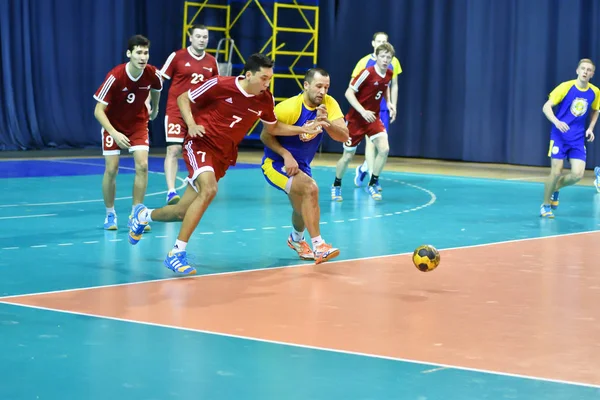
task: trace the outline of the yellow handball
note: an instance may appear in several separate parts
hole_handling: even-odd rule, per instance
[[[433,270],[439,266],[440,260],[440,255],[437,249],[430,245],[422,245],[415,249],[413,253],[413,262],[416,268],[423,272],[428,272]]]

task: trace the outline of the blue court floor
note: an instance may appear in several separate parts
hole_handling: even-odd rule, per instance
[[[43,399],[363,399],[465,400],[474,399],[583,400],[600,399],[600,359],[595,363],[597,380],[581,382],[565,377],[548,378],[531,369],[531,374],[449,365],[312,346],[304,346],[249,337],[134,321],[77,311],[82,305],[73,292],[74,312],[9,302],[16,296],[122,284],[125,298],[131,283],[175,279],[161,263],[176,239],[180,223],[152,223],[152,229],[135,248],[127,243],[127,219],[132,207],[133,159],[123,157],[117,183],[117,210],[119,229],[115,232],[102,230],[105,213],[101,189],[104,161],[100,158],[64,158],[0,161],[0,263],[0,400]],[[600,195],[591,187],[578,186],[564,189],[554,221],[539,218],[543,184],[530,182],[397,172],[385,172],[382,179],[383,200],[377,203],[353,183],[354,171],[350,168],[343,180],[343,202],[331,202],[329,189],[335,175],[332,167],[318,166],[312,169],[320,188],[321,226],[323,238],[342,251],[336,263],[362,259],[362,273],[367,273],[371,260],[413,252],[414,248],[427,242],[443,250],[516,241],[525,243],[531,239],[600,231]],[[200,276],[229,273],[284,267],[313,268],[310,263],[301,261],[285,244],[291,228],[291,211],[287,197],[267,184],[257,164],[241,164],[229,170],[219,185],[219,193],[189,243],[188,250]],[[166,193],[162,157],[151,157],[146,205],[153,209],[164,205]],[[130,298],[123,306],[158,313],[152,298]],[[233,293],[230,300],[232,307],[246,299]],[[180,164],[179,187],[184,188],[185,168]],[[420,274],[411,264],[398,267]],[[200,314],[205,310],[198,308],[181,311]],[[407,300],[405,307],[421,307]],[[502,257],[490,249],[490,258]],[[176,303],[178,292],[168,294]],[[600,347],[600,338],[590,345]],[[600,257],[597,248],[589,250]],[[368,312],[383,313],[379,308]]]

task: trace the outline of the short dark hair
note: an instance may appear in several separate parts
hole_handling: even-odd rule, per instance
[[[190,36],[193,35],[194,30],[198,29],[203,30],[208,30],[208,29],[205,25],[201,24],[195,24],[191,26],[190,27],[188,31],[188,32]]]
[[[273,60],[263,54],[259,53],[253,53],[247,60],[244,66],[243,73],[250,72],[254,73],[258,72],[262,68],[272,68],[274,64]]]
[[[137,34],[129,38],[127,46],[128,51],[133,51],[136,46],[143,47],[150,47],[150,43],[149,39],[142,35]]]
[[[311,83],[314,78],[315,74],[320,74],[320,75],[325,77],[329,76],[329,73],[325,70],[322,68],[316,67],[308,70],[305,75],[304,80],[305,81],[309,83]]]

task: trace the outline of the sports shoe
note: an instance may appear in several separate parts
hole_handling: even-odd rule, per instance
[[[144,232],[150,232],[151,230],[151,226],[148,224],[146,224],[144,230]],[[132,215],[129,215],[128,224],[128,228],[131,228],[132,220]]]
[[[315,248],[314,253],[315,264],[319,264],[330,260],[338,256],[339,256],[340,252],[338,248],[334,248],[329,244],[323,242]]]
[[[548,205],[542,204],[540,210],[540,217],[550,218],[554,218],[554,214],[553,213],[550,205]]]
[[[287,242],[289,247],[298,253],[299,257],[304,260],[314,260],[314,254],[309,244],[303,239],[299,241],[293,241],[292,236],[290,235]]]
[[[117,230],[117,218],[115,213],[111,212],[109,212],[106,217],[104,223],[104,229],[107,230]]]
[[[187,275],[192,275],[196,274],[197,270],[188,264],[187,255],[186,251],[174,252],[171,250],[164,261],[164,265],[169,269],[178,274]]]
[[[600,167],[595,167],[594,172],[596,177],[594,182],[597,192],[599,192],[600,194]]]
[[[331,191],[331,197],[332,201],[337,201],[341,202],[343,199],[342,200],[341,186],[333,186],[332,184]]]
[[[363,171],[362,167],[362,163],[361,165],[357,166],[355,170],[355,175],[354,182],[356,187],[361,187],[367,175],[368,171]]]
[[[132,214],[129,221],[129,231],[128,238],[129,242],[133,245],[137,244],[141,238],[143,233],[145,229],[148,224],[147,222],[140,222],[139,217],[140,213],[146,210],[146,207],[142,204],[136,205]]]
[[[552,194],[550,204],[552,210],[554,210],[558,208],[559,202],[559,191],[556,191]]]
[[[178,203],[180,199],[180,197],[176,191],[172,191],[174,192],[170,192],[167,194],[166,201],[168,205],[173,205]]]
[[[375,185],[371,185],[367,187],[367,191],[372,198],[377,201],[382,200],[382,196],[377,190]]]

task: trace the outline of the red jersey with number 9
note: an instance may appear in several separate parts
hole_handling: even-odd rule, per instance
[[[208,147],[225,162],[234,165],[237,158],[237,149],[239,144],[254,125],[258,119],[268,124],[273,124],[277,122],[274,110],[274,98],[268,89],[259,95],[251,95],[244,91],[240,84],[244,77],[217,76],[208,80],[203,84],[192,87],[188,92],[188,97],[192,103],[191,108],[196,124],[201,125],[206,129],[203,137],[186,137],[186,142],[190,140],[198,141]]]
[[[127,70],[127,63],[118,65],[110,71],[94,95],[94,99],[103,104],[107,105],[105,112],[110,122],[116,130],[126,135],[147,130],[149,115],[147,107],[145,103],[151,90],[162,91],[162,79],[156,67],[147,64],[141,75],[136,78],[132,77]]]

